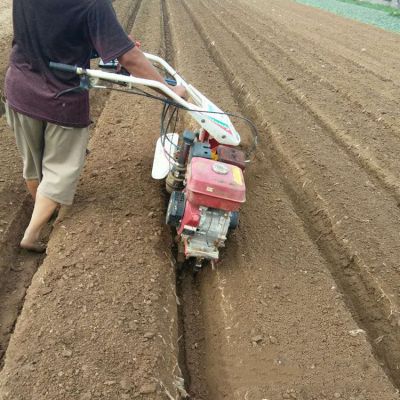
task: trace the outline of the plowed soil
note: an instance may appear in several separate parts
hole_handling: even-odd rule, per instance
[[[241,226],[229,239],[217,269],[205,268],[194,279],[188,267],[176,277],[172,252],[171,232],[164,224],[166,197],[161,183],[150,180],[153,147],[157,138],[159,104],[119,93],[93,98],[95,123],[88,158],[74,207],[62,210],[49,236],[48,255],[43,259],[18,251],[16,245],[28,218],[30,203],[23,188],[18,155],[3,116],[1,123],[0,225],[2,236],[0,306],[0,399],[178,399],[187,394],[193,399],[395,400],[400,398],[400,269],[399,223],[400,219],[400,127],[398,105],[400,36],[286,0],[118,0],[113,3],[126,29],[141,41],[145,50],[166,57],[184,76],[223,109],[253,118],[261,134],[256,159],[246,171],[247,201],[241,213]],[[0,43],[4,55],[9,50]]]

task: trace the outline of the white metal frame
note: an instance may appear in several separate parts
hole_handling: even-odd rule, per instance
[[[99,70],[77,68],[77,74],[81,75],[85,74],[91,78],[103,80],[116,83],[125,83],[132,86],[142,86],[157,89],[175,101],[175,102],[188,109],[188,112],[196,122],[221,144],[236,146],[240,144],[240,136],[231,122],[229,116],[227,115],[193,86],[189,84],[162,58],[148,53],[143,53],[152,63],[157,64],[163,68],[175,79],[178,85],[184,86],[194,103],[189,102],[179,96],[165,84],[157,81],[112,73]]]

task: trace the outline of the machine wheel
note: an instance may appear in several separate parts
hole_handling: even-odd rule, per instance
[[[237,211],[233,212],[232,211],[230,222],[229,229],[236,229],[239,225],[239,212]]]
[[[185,196],[183,192],[173,191],[170,198],[166,216],[166,224],[176,227],[179,227],[182,218],[184,214],[185,208]]]

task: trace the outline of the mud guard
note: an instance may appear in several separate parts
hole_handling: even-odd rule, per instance
[[[168,155],[169,154],[173,155],[176,151],[178,146],[179,138],[179,134],[175,133],[168,133],[168,134],[158,139],[156,145],[153,162],[152,173],[152,178],[158,180],[164,179],[168,174],[174,162],[174,161],[169,158]]]

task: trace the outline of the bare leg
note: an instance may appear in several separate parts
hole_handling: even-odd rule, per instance
[[[36,194],[39,183],[39,181],[37,180],[26,180],[26,184],[29,192],[34,200],[36,199]]]
[[[52,200],[43,196],[39,193],[37,193],[36,196],[35,204],[30,223],[29,224],[25,232],[24,237],[21,242],[20,246],[25,249],[38,252],[45,252],[45,247],[39,243],[39,238],[41,230],[48,221],[54,212],[58,204]]]

